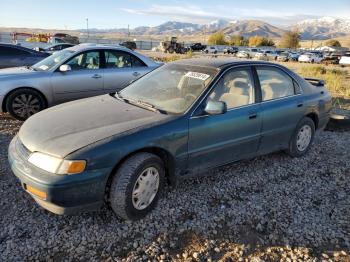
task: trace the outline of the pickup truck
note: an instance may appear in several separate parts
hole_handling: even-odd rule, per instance
[[[204,45],[200,44],[202,43],[196,43],[192,45],[191,44],[190,49],[193,51],[201,51],[203,50],[208,46]]]

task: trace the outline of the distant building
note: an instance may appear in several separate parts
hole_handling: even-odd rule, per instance
[[[314,50],[326,52],[344,52],[349,51],[349,48],[345,47],[341,47],[327,46],[321,46],[323,47],[318,47],[314,49]]]

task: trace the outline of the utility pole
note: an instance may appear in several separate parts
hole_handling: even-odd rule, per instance
[[[128,23],[128,40],[130,40],[130,28]]]
[[[87,17],[86,19],[87,33],[87,38],[89,38],[89,21]]]

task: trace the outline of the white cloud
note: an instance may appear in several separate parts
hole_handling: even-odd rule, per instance
[[[143,15],[154,16],[158,16],[177,21],[198,23],[203,24],[219,19],[235,20],[238,19],[251,19],[262,20],[273,25],[280,26],[288,26],[305,19],[318,18],[322,16],[322,14],[318,15],[308,14],[302,14],[302,10],[299,12],[287,10],[276,10],[256,8],[228,8],[227,6],[219,5],[215,5],[215,12],[211,11],[204,11],[201,7],[194,5],[180,5],[176,6],[172,5],[153,5],[147,9],[142,10],[140,9],[133,9],[123,8],[122,10],[129,13]],[[341,16],[340,12],[337,17]]]
[[[212,12],[207,12],[196,6],[190,5],[182,7],[180,6],[153,5],[148,9],[143,10],[139,9],[131,9],[123,8],[124,11],[134,14],[158,16],[161,16],[173,19],[179,21],[183,21],[201,23],[206,23],[215,19],[222,18],[229,18]]]

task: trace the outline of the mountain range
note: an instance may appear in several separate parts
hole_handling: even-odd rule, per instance
[[[94,29],[89,29],[90,33],[119,33],[137,35],[156,35],[160,36],[165,35],[175,35],[179,36],[190,35],[204,35],[211,34],[220,30],[228,35],[239,34],[246,37],[257,36],[255,35],[273,38],[280,38],[285,31],[295,29],[299,31],[303,40],[320,40],[350,35],[350,20],[331,17],[322,17],[320,18],[303,20],[296,24],[285,27],[278,27],[259,20],[232,20],[222,19],[216,20],[204,25],[184,22],[170,21],[164,23],[157,26],[143,26],[128,30],[124,28],[120,29],[110,29],[106,30]]]

